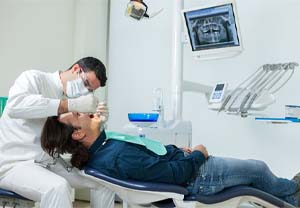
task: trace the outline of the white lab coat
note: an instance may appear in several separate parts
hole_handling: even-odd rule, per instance
[[[44,153],[43,152],[40,143],[40,137],[41,131],[47,117],[57,115],[57,112],[60,100],[63,96],[63,90],[58,71],[54,73],[48,73],[32,70],[22,73],[16,80],[9,92],[9,97],[3,114],[0,120],[0,176],[17,162],[37,159],[41,159]]]
[[[41,149],[40,138],[41,131],[47,117],[57,115],[58,108],[60,101],[63,97],[63,87],[59,76],[59,72],[49,73],[33,70],[22,72],[9,91],[8,101],[0,121],[0,187],[13,191],[35,201],[40,201],[40,206],[43,208],[63,207],[64,208],[72,207],[71,200],[71,189],[70,184],[74,187],[99,189],[99,185],[79,175],[76,169],[69,173],[59,164],[50,171],[33,162],[36,160],[41,161],[52,159]],[[113,196],[113,194],[106,191],[106,194]],[[105,204],[105,207],[112,205]],[[100,205],[94,207],[100,207]]]

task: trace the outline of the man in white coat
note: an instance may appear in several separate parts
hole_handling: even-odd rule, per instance
[[[105,67],[101,61],[92,57],[87,57],[81,59],[72,65],[69,69],[62,72],[58,71],[53,73],[49,73],[35,70],[24,71],[16,80],[12,87],[10,88],[6,107],[0,121],[0,188],[10,190],[32,200],[39,202],[41,208],[72,208],[72,196],[71,187],[78,188],[85,188],[100,189],[99,184],[97,184],[79,175],[75,168],[71,172],[67,172],[61,164],[48,168],[35,161],[43,163],[51,163],[53,159],[43,151],[40,144],[40,134],[45,121],[47,117],[61,114],[67,112],[95,112],[98,104],[97,98],[93,96],[92,91],[104,86],[107,80]],[[112,206],[113,193],[104,188],[101,189],[106,193],[107,201],[106,207]],[[97,107],[105,114],[108,114],[106,106],[101,105]]]

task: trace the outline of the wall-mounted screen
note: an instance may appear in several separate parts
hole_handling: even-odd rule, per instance
[[[184,18],[186,31],[188,35],[192,51],[195,57],[201,59],[220,58],[232,56],[239,54],[242,51],[241,36],[239,28],[236,9],[234,1],[228,1],[224,2],[216,1],[209,1],[208,0],[209,4],[205,4],[198,8],[194,8],[182,11]]]

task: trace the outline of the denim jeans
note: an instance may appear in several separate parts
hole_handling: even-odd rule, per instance
[[[188,189],[190,194],[195,195],[199,194],[202,195],[209,195],[214,194],[221,191],[226,188],[238,185],[251,185],[251,186],[271,194],[294,205],[295,204],[295,200],[293,196],[297,190],[297,185],[294,181],[282,178],[275,176],[264,162],[256,160],[243,160],[231,158],[216,157],[210,156],[206,162],[200,167],[196,177],[188,183],[187,189]]]

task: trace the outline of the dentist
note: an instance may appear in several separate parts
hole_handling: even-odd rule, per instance
[[[71,187],[78,188],[89,188],[96,189],[100,186],[81,176],[74,169],[70,173],[66,171],[62,165],[58,164],[47,169],[35,161],[51,163],[52,159],[42,150],[40,142],[40,134],[47,117],[59,115],[68,112],[94,112],[96,108],[101,109],[102,113],[107,115],[108,111],[106,106],[98,103],[97,98],[93,96],[92,92],[98,88],[105,86],[107,78],[105,65],[99,60],[93,57],[85,57],[76,62],[68,69],[62,72],[58,71],[53,73],[49,73],[35,70],[24,71],[15,81],[9,92],[7,104],[3,114],[0,120],[0,188],[6,189],[14,192],[32,200],[40,202],[40,208],[72,208],[72,195]],[[105,207],[110,207],[113,199],[113,193],[102,187],[101,191],[106,193],[107,198]]]

